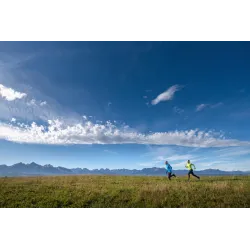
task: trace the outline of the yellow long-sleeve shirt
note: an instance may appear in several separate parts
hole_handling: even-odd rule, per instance
[[[192,166],[193,166],[195,170],[195,165],[191,163],[187,163],[185,167],[189,170],[193,170]]]

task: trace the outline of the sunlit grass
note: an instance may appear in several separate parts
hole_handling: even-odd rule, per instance
[[[0,178],[0,207],[250,207],[250,176],[232,177],[204,177],[200,180],[192,179],[189,183],[186,177],[180,177],[171,181],[164,177],[112,176],[83,176],[22,177],[12,178]]]

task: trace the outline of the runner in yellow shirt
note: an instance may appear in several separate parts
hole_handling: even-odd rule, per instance
[[[193,166],[195,170],[196,169],[194,164],[191,163],[189,159],[185,167],[189,170],[188,175],[188,180],[190,180],[190,175],[192,175],[198,179],[200,179],[200,177],[194,174],[193,170]]]

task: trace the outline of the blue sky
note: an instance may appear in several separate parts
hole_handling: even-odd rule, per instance
[[[26,163],[34,161],[41,164],[52,164],[56,166],[98,168],[128,168],[161,167],[166,159],[177,169],[183,169],[186,160],[190,159],[196,164],[198,169],[215,168],[230,170],[250,170],[250,136],[249,129],[250,109],[250,43],[246,42],[0,42],[0,164],[11,164],[22,161]]]

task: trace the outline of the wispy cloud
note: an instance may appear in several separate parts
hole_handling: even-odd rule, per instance
[[[198,112],[204,110],[206,108],[214,108],[212,109],[217,108],[223,105],[223,103],[221,102],[217,102],[219,103],[211,104],[200,104],[196,106],[196,112]]]
[[[38,56],[38,54],[36,53],[31,54],[23,53],[14,53],[16,52],[10,53],[0,52],[0,69],[8,70],[21,68],[26,63]]]
[[[27,101],[27,105],[30,106],[40,106],[42,107],[48,104],[47,103],[46,101],[38,101],[34,99],[30,99],[32,100]]]
[[[196,157],[195,156],[190,154],[186,154],[180,155],[176,154],[176,155],[171,156],[167,158],[169,161],[176,161],[187,160],[185,161],[190,160],[194,160]]]
[[[53,96],[48,96],[47,94],[43,93],[41,89],[36,87],[42,83],[48,86],[52,85],[47,78],[38,72],[25,71],[25,63],[36,57],[36,55],[23,56],[21,55],[14,55],[10,56],[0,52],[0,76],[1,80],[0,89],[0,120],[11,120],[12,117],[22,120],[33,121],[46,121],[50,119],[54,120],[59,118],[66,120],[81,120],[81,115],[57,102]]]
[[[146,134],[140,133],[128,127],[129,126],[118,127],[110,122],[103,124],[98,124],[88,121],[84,123],[67,124],[59,120],[50,121],[50,119],[47,126],[39,125],[34,122],[30,125],[18,123],[16,124],[0,123],[0,139],[16,142],[23,143],[50,144],[66,145],[69,144],[140,144],[163,145],[174,145],[192,147],[200,147],[204,148],[209,147],[250,146],[250,141],[243,141],[230,139],[226,139],[222,136],[210,131],[206,132],[197,130],[163,132]]]
[[[156,167],[157,166],[155,162],[145,162],[141,163],[137,163],[137,166],[148,168],[151,167]]]
[[[229,162],[230,161],[223,160],[207,161],[203,161],[197,160],[195,163],[196,166],[199,170],[206,169],[210,168],[217,169],[219,165],[224,164],[228,164]]]
[[[245,160],[237,161],[219,161],[199,163],[199,169],[206,169],[208,168],[219,169],[227,171],[235,171],[239,170],[244,171],[249,171],[250,160],[248,159],[243,159]]]
[[[179,114],[180,115],[184,113],[184,110],[176,106],[173,108],[174,113]]]
[[[17,99],[21,99],[27,96],[27,94],[26,93],[22,93],[15,90],[11,88],[9,88],[1,84],[0,85],[0,96],[6,100],[9,101],[13,101]]]
[[[220,157],[232,157],[239,156],[250,155],[250,148],[224,148],[226,149],[221,149],[216,152],[216,154]]]
[[[229,147],[221,149],[215,148],[191,148],[187,147],[165,146],[148,146],[149,153],[145,154],[141,156],[149,161],[143,160],[141,166],[149,167],[153,166],[160,167],[164,167],[164,163],[167,159],[170,163],[174,169],[185,169],[185,165],[188,159],[195,164],[197,169],[200,170],[211,168],[215,169],[228,170],[249,170],[249,166],[250,158],[250,147]]]
[[[203,110],[209,105],[207,104],[199,104],[201,105],[197,105],[196,110],[196,112],[198,112]]]
[[[164,160],[165,158],[160,159],[160,157],[164,157],[168,155],[172,155],[176,153],[175,149],[173,147],[167,146],[159,146],[151,145],[147,145],[147,150],[149,151],[141,156],[146,157],[153,157],[155,159],[160,160]]]
[[[104,152],[110,154],[117,155],[118,153],[114,151],[106,149],[105,148]]]
[[[174,98],[174,94],[178,91],[181,90],[182,86],[178,85],[174,85],[169,88],[169,89],[164,92],[160,94],[153,100],[152,101],[152,105],[155,105],[159,103],[160,102],[165,101],[169,101],[173,99]]]
[[[217,103],[209,106],[212,108],[217,108],[223,105],[223,102],[221,102]]]
[[[36,105],[36,100],[34,99],[30,99],[32,100],[27,101],[27,105],[30,106]]]
[[[210,168],[215,169],[219,169],[228,171],[237,170],[249,171],[249,167],[250,161],[249,159],[245,159],[237,161],[224,160],[220,159],[212,161],[209,160],[198,156],[192,158],[193,157],[183,156],[183,159],[179,158],[179,160],[174,161],[172,160],[168,157],[163,158],[161,161],[153,160],[147,162],[143,162],[136,165],[146,167],[164,167],[164,164],[165,160],[168,160],[172,166],[174,170],[181,169],[185,169],[185,166],[188,159],[190,159],[195,165],[197,170],[202,170]]]

